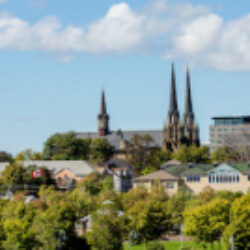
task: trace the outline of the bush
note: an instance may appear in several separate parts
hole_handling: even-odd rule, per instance
[[[146,250],[163,250],[165,249],[163,244],[161,242],[157,241],[152,241],[154,242],[149,242],[146,247]]]

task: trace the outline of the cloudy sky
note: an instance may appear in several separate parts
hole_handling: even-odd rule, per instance
[[[0,0],[0,112],[1,116],[0,131],[0,149],[8,151],[14,154],[26,148],[41,150],[43,143],[48,136],[56,132],[74,131],[95,131],[97,126],[96,118],[99,108],[101,88],[105,88],[112,129],[161,129],[166,118],[169,99],[170,68],[171,60],[175,62],[177,81],[178,97],[180,112],[183,114],[185,81],[185,65],[189,65],[191,69],[193,99],[196,118],[201,130],[201,138],[203,142],[208,142],[208,131],[212,115],[250,114],[250,2],[243,0],[213,0],[207,1],[189,0],[130,0],[121,2],[112,0]]]

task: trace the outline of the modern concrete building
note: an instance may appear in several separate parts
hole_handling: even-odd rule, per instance
[[[227,145],[234,148],[240,148],[242,147],[250,149],[250,116],[218,116],[220,117],[215,117],[211,118],[214,120],[214,125],[210,126],[210,140],[211,150],[213,151],[219,147],[226,145]]]

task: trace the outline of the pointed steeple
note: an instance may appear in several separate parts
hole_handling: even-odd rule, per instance
[[[186,79],[186,92],[185,107],[184,116],[191,115],[193,115],[192,98],[191,96],[190,79],[190,74],[189,69],[187,66]]]
[[[169,110],[168,114],[171,121],[175,120],[177,122],[179,118],[179,114],[177,101],[176,88],[176,82],[175,75],[174,64],[172,63],[171,77],[171,81],[170,96]],[[175,117],[173,120],[172,117],[175,116]]]
[[[102,94],[101,101],[101,105],[100,114],[104,115],[105,114],[107,113],[106,106],[105,93],[103,89]]]
[[[98,116],[98,135],[101,136],[105,136],[109,134],[109,116],[107,112],[105,96],[104,89],[102,92],[101,99],[101,103],[100,112]]]

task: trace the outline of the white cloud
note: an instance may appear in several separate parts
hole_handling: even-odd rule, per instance
[[[10,0],[0,0],[0,4],[3,3],[5,3],[9,1]]]
[[[144,50],[148,52],[151,49],[161,50],[165,57],[177,60],[184,60],[197,65],[205,65],[222,70],[250,70],[250,14],[226,23],[222,17],[212,12],[207,6],[186,4],[182,3],[174,4],[170,4],[165,0],[153,0],[151,4],[138,11],[133,11],[127,3],[121,3],[111,6],[105,16],[85,26],[72,26],[74,25],[63,26],[55,16],[47,17],[32,24],[19,18],[4,14],[0,15],[0,49],[25,50],[41,50],[54,52],[59,61],[66,63],[72,60],[72,53],[78,52],[89,53],[124,53],[128,51]]]

